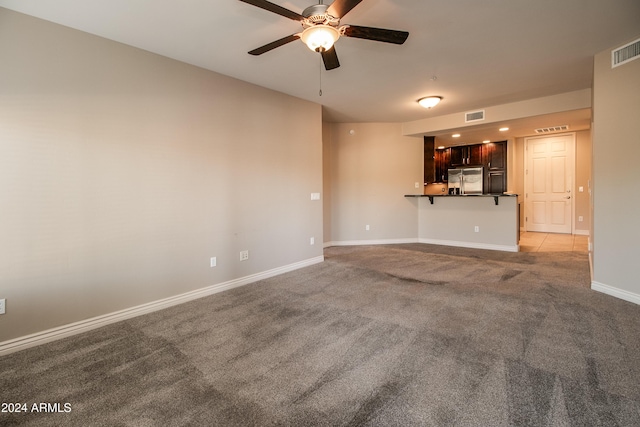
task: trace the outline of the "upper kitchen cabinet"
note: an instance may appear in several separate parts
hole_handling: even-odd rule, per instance
[[[435,150],[435,174],[436,182],[443,182],[443,183],[448,181],[448,169],[451,167],[450,156],[451,149],[449,148]]]
[[[438,179],[435,172],[435,137],[431,136],[424,136],[424,184],[436,182]]]
[[[507,141],[484,144],[482,148],[483,154],[483,162],[485,169],[484,188],[486,193],[499,194],[505,192],[507,189]]]
[[[483,163],[486,168],[490,170],[506,170],[507,146],[507,141],[502,141],[500,142],[496,142],[485,144],[482,146],[483,152]]]
[[[425,182],[434,182],[426,179],[428,157],[431,158],[431,153],[434,152],[434,166],[435,182],[448,182],[448,169],[471,166],[482,166],[484,169],[484,193],[500,194],[506,191],[507,163],[507,141],[503,141],[485,144],[478,144],[452,147],[432,150],[433,145],[425,138]],[[429,165],[428,173],[432,173]]]
[[[452,167],[469,166],[478,166],[483,164],[482,145],[476,144],[477,145],[472,145],[451,147],[450,154],[450,163]]]

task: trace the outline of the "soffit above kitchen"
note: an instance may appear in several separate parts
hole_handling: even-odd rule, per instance
[[[437,145],[446,147],[451,146],[477,144],[485,142],[495,142],[520,137],[563,132],[574,132],[590,129],[592,119],[591,114],[592,89],[584,89],[578,91],[498,105],[472,111],[449,114],[403,123],[401,132],[406,136],[435,136]]]
[[[408,122],[590,88],[592,83],[594,54],[629,41],[640,34],[640,2],[636,0],[564,0],[560,2],[513,2],[501,0],[461,0],[445,2],[418,0],[362,0],[340,23],[409,31],[410,36],[402,46],[342,36],[335,44],[341,66],[334,70],[324,71],[320,56],[298,40],[259,56],[246,53],[265,43],[300,31],[299,23],[238,0],[177,2],[166,0],[0,0],[0,6],[119,42],[323,105],[323,118],[330,122]],[[297,13],[318,2],[303,0],[272,1]],[[426,111],[415,101],[431,94],[444,98],[437,107]]]

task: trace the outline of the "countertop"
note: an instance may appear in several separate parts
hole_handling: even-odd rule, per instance
[[[507,193],[500,193],[498,194],[460,194],[456,195],[442,194],[434,194],[430,195],[424,194],[406,195],[403,197],[426,197],[430,198],[435,197],[517,197],[517,194]]]
[[[444,194],[436,194],[430,195],[424,194],[406,195],[403,197],[411,197],[420,198],[424,197],[428,198],[431,204],[435,203],[434,202],[434,198],[438,197],[443,198],[469,198],[478,197],[476,198],[490,197],[494,198],[495,205],[499,205],[499,197],[517,197],[517,194],[509,193],[501,193],[499,194],[460,194],[456,195]]]

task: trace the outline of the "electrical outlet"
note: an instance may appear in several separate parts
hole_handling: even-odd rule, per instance
[[[583,216],[579,216],[578,219],[579,222],[583,222]]]
[[[415,182],[415,184],[414,184],[416,189],[420,188],[419,183],[420,182]]]
[[[320,193],[311,193],[311,200],[320,200]]]
[[[368,231],[370,230],[370,225],[367,224],[365,227],[365,230]]]
[[[249,252],[248,250],[244,250],[240,252],[240,261],[245,261],[249,259]]]
[[[216,257],[211,257],[210,260],[210,267],[216,267],[217,263],[217,261]]]
[[[479,232],[479,226],[475,226],[474,228],[474,232],[477,232],[475,233]]]
[[[0,315],[3,314],[5,314],[6,308],[6,301],[3,297],[3,299],[0,299]]]
[[[315,243],[315,239],[316,238],[312,237],[310,239],[310,245],[314,245]]]

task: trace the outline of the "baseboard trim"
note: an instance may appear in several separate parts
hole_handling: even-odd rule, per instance
[[[117,322],[177,305],[200,298],[255,282],[319,263],[324,262],[324,256],[316,257],[240,278],[213,285],[174,296],[88,319],[76,322],[18,338],[6,341],[0,343],[0,356],[12,353],[49,342],[75,335]]]
[[[392,239],[370,240],[333,241],[324,243],[325,248],[333,246],[347,246],[370,245],[398,244],[413,243],[418,243],[433,244],[447,246],[463,247],[479,249],[483,249],[512,252],[519,252],[521,246],[517,245],[512,246],[467,242],[433,239],[415,238],[407,238],[405,239]]]
[[[591,281],[591,289],[626,301],[640,305],[640,294],[638,294],[624,290],[600,283],[596,281]]]
[[[402,238],[400,239],[387,239],[365,240],[334,241],[324,243],[324,247],[339,246],[350,246],[373,245],[398,244],[414,243],[418,243],[418,238]]]
[[[589,230],[575,230],[573,234],[576,235],[580,235],[589,236],[590,234]]]
[[[433,239],[420,238],[419,243],[433,244],[438,245],[460,247],[472,248],[477,249],[483,249],[500,251],[513,252],[519,252],[520,246],[516,244],[512,246],[506,245],[499,245],[483,243],[456,241]]]

